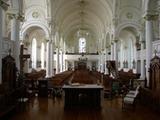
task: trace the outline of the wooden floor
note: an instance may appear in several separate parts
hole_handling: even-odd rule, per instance
[[[113,100],[103,99],[102,102],[102,108],[99,110],[92,109],[86,108],[73,109],[68,110],[64,109],[63,98],[33,98],[30,102],[26,107],[26,110],[20,112],[20,109],[19,109],[13,114],[4,119],[7,120],[7,119],[10,120],[158,120],[160,119],[160,115],[159,115],[155,113],[149,109],[142,106],[138,105],[135,111],[130,110],[124,111],[122,111],[121,106],[121,98],[114,98]]]

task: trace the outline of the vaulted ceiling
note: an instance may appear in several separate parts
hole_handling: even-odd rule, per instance
[[[60,31],[66,36],[71,36],[80,29],[85,30],[89,32],[96,37],[100,37],[101,33],[104,32],[106,26],[110,24],[112,15],[112,5],[111,0],[55,0],[53,4],[54,5],[52,11],[53,9],[53,16],[55,19],[56,23],[59,27]]]
[[[60,34],[59,38],[63,37],[64,38],[66,42],[70,42],[71,46],[75,46],[74,38],[75,40],[75,35],[80,31],[86,32],[88,34],[89,32],[91,42],[97,44],[101,44],[105,43],[105,47],[107,46],[107,42],[110,43],[111,37],[113,35],[115,27],[113,26],[119,25],[125,22],[132,22],[137,24],[141,24],[142,17],[143,13],[143,4],[144,0],[24,0],[25,2],[25,9],[26,11],[30,9],[30,8],[34,8],[33,12],[34,11],[39,12],[40,17],[42,13],[46,15],[44,15],[43,20],[51,20],[51,24],[54,25],[54,29]],[[109,31],[109,37],[106,37]],[[30,20],[33,20],[38,18],[34,18]],[[123,37],[122,35],[126,35],[124,34],[119,34]],[[128,30],[130,33],[130,29],[125,29]],[[31,18],[34,15],[32,14]],[[38,11],[34,10],[37,9]],[[135,32],[132,33],[135,34]],[[30,12],[25,12],[28,13]],[[113,21],[116,20],[118,21]],[[129,28],[131,27],[126,27]]]

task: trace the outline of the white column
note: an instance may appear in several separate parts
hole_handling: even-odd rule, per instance
[[[57,58],[56,63],[56,74],[60,73],[59,72],[59,48],[56,48],[56,54]]]
[[[137,73],[138,68],[137,63],[138,59],[137,61],[137,51],[136,46],[135,44],[133,48],[134,50],[134,54],[135,66],[135,72]],[[144,53],[143,52],[143,54],[144,54]],[[145,66],[144,65],[144,67],[145,67]]]
[[[46,76],[47,78],[52,76],[50,76],[51,74],[51,68],[50,70],[51,63],[50,65],[51,61],[50,63],[51,60],[50,51],[51,53],[50,49],[51,51],[50,46],[50,41],[47,41],[47,49],[46,62]]]
[[[114,60],[114,43],[112,41],[111,46],[111,60]]]
[[[106,47],[105,53],[105,73],[103,74],[107,75],[108,73],[108,68],[106,66],[107,66],[107,62],[108,58],[107,48]]]
[[[14,56],[16,64],[16,65],[19,71],[20,65],[20,61],[19,57],[20,53],[20,43],[19,38],[20,24],[20,19],[19,21],[17,17],[19,17],[15,14],[12,14],[10,15],[12,19],[11,20],[11,40],[14,41],[13,58]]]
[[[60,51],[60,72],[63,72],[63,51]]]
[[[121,69],[123,68],[124,55],[124,51],[122,41],[121,44],[121,49],[120,47],[121,51],[120,49],[121,55],[120,65]]]
[[[3,10],[1,6],[0,7],[0,85],[2,82],[2,32],[3,28],[2,30],[2,26],[3,22],[2,24],[3,17],[2,14]]]
[[[141,74],[140,78],[144,80],[145,78],[145,72],[144,59],[143,55],[144,53],[143,54],[144,48],[144,41],[141,41]]]
[[[66,67],[65,66],[65,52],[63,52],[63,70],[64,72]]]
[[[65,69],[67,72],[68,68],[68,62],[69,61],[65,60]]]
[[[53,71],[54,67],[53,69],[54,63],[54,52],[53,43],[51,41],[50,48],[50,76],[54,76],[54,69]]]
[[[75,61],[72,61],[72,69],[74,72],[75,68]]]
[[[101,70],[101,53],[99,51],[99,55],[97,56],[99,56],[98,63],[98,72],[102,71]]]
[[[145,21],[146,27],[146,72],[147,84],[148,87],[149,83],[149,73],[150,61],[152,58],[152,42],[154,38],[153,33],[153,20],[154,16],[152,15],[148,15],[147,13],[146,18],[146,23]]]
[[[114,40],[114,59],[118,64],[118,57],[117,44],[118,40]]]
[[[104,54],[102,50],[101,59],[101,73],[104,73]]]

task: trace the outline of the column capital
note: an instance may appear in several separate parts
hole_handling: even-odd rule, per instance
[[[148,14],[144,15],[144,19],[148,21],[155,20],[159,19],[158,18],[158,14],[152,14],[146,13]]]
[[[113,21],[113,25],[116,26],[118,25],[118,21],[117,17],[115,17],[111,20]]]
[[[112,40],[115,42],[113,43],[116,43],[120,40],[117,39]]]
[[[18,14],[17,19],[17,20],[21,20],[19,21],[24,22],[24,18],[25,20],[24,15],[20,14]]]
[[[107,44],[106,49],[108,49],[112,46],[108,45]]]
[[[144,44],[146,42],[143,40],[139,42],[142,44]]]
[[[22,22],[24,21],[24,16],[20,14],[9,12],[7,14],[9,19],[16,19]]]
[[[51,41],[47,38],[45,38],[46,43],[49,42]]]
[[[113,40],[112,42],[111,40],[111,47],[114,43]]]
[[[1,7],[6,11],[8,9],[9,5],[5,2],[1,0],[0,1],[0,7]]]

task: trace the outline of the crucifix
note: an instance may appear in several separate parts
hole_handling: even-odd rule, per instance
[[[30,58],[30,54],[24,54],[24,51],[22,50],[27,49],[23,47],[25,46],[22,44],[20,46],[20,72],[23,73],[23,69],[25,61]]]

